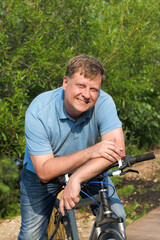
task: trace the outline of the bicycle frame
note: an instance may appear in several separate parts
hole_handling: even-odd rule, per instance
[[[101,233],[104,225],[114,222],[116,222],[119,228],[119,231],[123,238],[126,239],[124,224],[123,219],[116,216],[116,215],[111,209],[110,205],[110,201],[109,197],[107,197],[108,192],[107,188],[103,189],[102,184],[99,184],[99,194],[93,196],[97,201],[101,203],[99,207],[99,210],[90,235],[90,240],[97,239],[98,239],[99,234]],[[77,227],[74,209],[72,209],[68,211],[68,215],[71,223],[72,237],[73,240],[79,240],[79,236]],[[80,208],[83,206],[94,204],[95,204],[94,200],[93,200],[88,197],[79,201],[80,202],[76,204],[75,209]],[[111,215],[115,215],[115,217],[113,216]]]
[[[124,223],[122,218],[117,216],[113,211],[110,206],[110,197],[108,197],[108,189],[104,187],[104,181],[101,180],[105,177],[103,176],[105,175],[101,174],[96,177],[99,181],[97,182],[99,185],[99,194],[92,196],[92,199],[88,197],[81,200],[76,204],[75,209],[77,208],[81,208],[83,206],[95,204],[94,197],[100,204],[99,209],[93,226],[89,240],[99,239],[103,239],[102,238],[105,234],[112,233],[117,237],[122,240],[126,240],[125,228]],[[154,159],[155,157],[154,153],[153,152],[151,153],[145,154],[137,156],[126,156],[121,159],[118,164],[117,162],[108,167],[109,168],[105,170],[105,172],[114,167],[117,167],[119,164],[119,168],[115,171],[110,172],[107,176],[120,176],[125,174],[130,171],[138,173],[136,170],[128,169],[124,171],[125,168],[129,167],[138,162]],[[66,215],[69,219],[72,233],[72,240],[80,240],[79,236],[77,226],[74,209],[70,209],[72,210],[66,211],[65,217]],[[105,230],[105,225],[109,223],[113,223],[113,222],[117,223],[119,228],[119,229],[118,233],[114,228],[106,228]]]

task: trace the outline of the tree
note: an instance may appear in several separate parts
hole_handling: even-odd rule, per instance
[[[3,155],[1,155],[0,158],[0,218],[3,218],[7,216],[12,217],[20,213],[20,203],[19,198],[20,194],[18,186],[19,186],[19,173],[17,167],[13,158],[11,160],[10,158]]]
[[[156,0],[147,1],[143,0],[123,0],[119,1],[115,0],[98,1],[94,0],[75,1],[71,0],[63,1],[35,0],[37,1],[27,0],[23,1],[17,0],[2,0],[0,3],[0,81],[1,85],[0,92],[0,146],[1,154],[6,157],[23,160],[25,146],[24,129],[24,119],[26,110],[33,98],[42,92],[50,90],[60,86],[64,75],[67,61],[72,57],[82,53],[96,57],[102,62],[106,70],[106,80],[101,88],[112,95],[116,103],[119,115],[122,121],[126,139],[126,145],[135,143],[139,147],[153,148],[159,143],[160,135],[160,113],[159,109],[160,101],[160,89],[159,78],[160,74],[159,61],[159,27],[160,11]]]

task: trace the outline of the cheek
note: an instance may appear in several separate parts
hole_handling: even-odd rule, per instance
[[[98,94],[96,93],[92,93],[91,96],[92,101],[95,102],[96,102],[98,98]]]
[[[78,89],[80,88],[74,87],[70,89],[69,93],[71,96],[71,93],[73,97],[75,97],[79,95],[80,93],[81,95],[81,91]]]
[[[66,92],[67,93],[67,97],[68,99],[72,99],[76,98],[76,95],[77,97],[80,93],[78,89],[73,86],[73,87],[68,88]]]

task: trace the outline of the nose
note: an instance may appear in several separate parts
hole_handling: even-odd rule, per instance
[[[90,90],[87,88],[83,89],[83,90],[82,94],[85,99],[90,99]]]

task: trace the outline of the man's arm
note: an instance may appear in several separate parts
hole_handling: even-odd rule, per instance
[[[60,201],[60,210],[63,215],[64,213],[64,207],[65,205],[66,209],[70,209],[74,207],[75,205],[79,200],[80,184],[85,181],[92,178],[100,173],[108,166],[114,162],[115,162],[121,159],[121,157],[125,155],[125,146],[122,128],[118,128],[116,129],[111,131],[107,133],[102,136],[102,142],[106,141],[107,142],[113,142],[118,150],[120,150],[118,156],[117,153],[119,151],[112,151],[108,148],[107,151],[108,157],[106,158],[100,157],[92,159],[79,168],[75,173],[73,173],[69,180],[69,181],[66,186]]]
[[[92,159],[101,158],[106,161],[107,160],[114,161],[118,159],[122,151],[121,150],[117,145],[116,142],[110,141],[108,141],[109,137],[105,139],[103,136],[102,142],[98,143],[93,146],[66,156],[56,157],[54,157],[53,153],[38,156],[32,155],[30,155],[32,162],[36,172],[39,177],[43,182],[47,182],[54,178],[58,176],[72,171]]]
[[[108,153],[108,158],[106,159],[101,157],[92,159],[79,168],[73,175],[74,178],[77,178],[80,183],[92,178],[102,172],[104,168],[105,168],[114,162],[115,162],[121,159],[125,154],[125,147],[123,133],[122,128],[118,128],[116,129],[111,131],[107,133],[102,136],[102,142],[104,141],[109,142],[113,142],[117,148],[118,149],[120,150],[118,155],[117,156],[117,152],[112,151],[109,149],[107,149]]]

